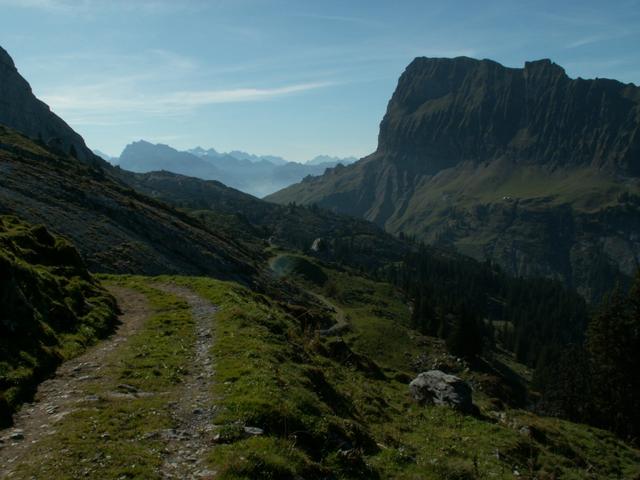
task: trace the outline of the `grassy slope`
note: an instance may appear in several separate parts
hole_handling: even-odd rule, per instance
[[[621,181],[590,168],[569,169],[550,172],[541,167],[531,166],[516,167],[500,162],[495,162],[486,166],[471,167],[466,165],[440,172],[437,176],[425,178],[417,185],[407,206],[402,212],[391,217],[386,226],[390,231],[403,231],[420,235],[429,229],[446,222],[454,211],[460,213],[479,207],[489,208],[493,205],[504,207],[519,202],[521,208],[540,211],[568,205],[577,213],[594,213],[610,207],[619,206],[619,196],[626,192],[638,195],[640,188],[637,182]],[[477,244],[488,239],[474,239]]]
[[[14,217],[0,216],[0,303],[2,307],[0,318],[0,424],[8,422],[10,413],[21,403],[32,395],[37,383],[53,370],[58,363],[77,354],[109,332],[115,322],[115,305],[112,299],[87,272],[77,252],[66,240],[53,236],[43,227],[33,227],[18,220]]]
[[[406,329],[408,311],[401,298],[384,285],[324,266],[328,279],[323,286],[303,281],[304,287],[318,292],[345,312],[353,328],[345,338],[321,338],[310,328],[301,328],[295,305],[261,295],[234,284],[204,278],[170,277],[112,277],[109,281],[136,288],[148,295],[157,312],[143,331],[126,343],[113,365],[116,381],[125,381],[147,392],[166,392],[166,396],[123,402],[102,400],[96,413],[86,409],[69,415],[59,423],[58,433],[47,441],[61,454],[22,468],[24,476],[45,474],[51,479],[66,478],[67,472],[90,475],[94,468],[100,468],[101,478],[154,478],[161,446],[152,433],[168,427],[166,405],[183,368],[189,368],[180,349],[189,348],[191,325],[186,305],[153,289],[154,281],[173,282],[193,289],[222,308],[216,316],[214,354],[216,376],[213,395],[219,411],[215,420],[222,442],[212,447],[208,460],[220,479],[369,478],[437,479],[513,478],[515,469],[525,478],[632,478],[639,473],[640,455],[606,432],[554,419],[536,417],[524,411],[507,409],[494,416],[489,413],[492,403],[486,394],[477,391],[475,397],[485,417],[465,416],[442,407],[420,407],[411,401],[407,390],[408,357],[422,353],[441,356],[441,345]],[[264,428],[265,435],[246,439],[242,434],[243,425]],[[91,387],[97,395],[116,387],[95,382]],[[156,365],[168,365],[158,376],[152,372]],[[459,373],[474,382],[474,372]],[[93,457],[94,465],[81,461]]]
[[[463,208],[478,204],[502,202],[505,196],[524,200],[545,199],[551,207],[569,203],[579,211],[591,212],[617,204],[618,195],[624,192],[639,194],[640,188],[637,179],[621,179],[588,167],[559,169],[552,172],[544,166],[528,165],[518,165],[499,160],[475,166],[463,163],[454,168],[445,169],[434,176],[422,176],[413,187],[409,203],[396,212],[387,226],[390,230],[397,230],[401,224],[417,220],[424,227],[424,217],[431,217],[429,205],[433,204],[438,207],[452,205]],[[367,187],[365,174],[368,162],[361,162],[333,173],[290,186],[267,197],[269,201],[284,204],[294,201],[303,204],[323,203],[323,199],[338,194],[354,193]],[[372,165],[378,160],[372,157],[369,161]],[[341,210],[348,210],[350,206],[345,204]]]
[[[400,295],[388,285],[370,281],[348,272],[324,268],[329,279],[320,291],[314,282],[299,279],[304,285],[328,296],[348,317],[353,331],[344,338],[354,353],[375,360],[385,372],[385,378],[379,382],[356,370],[349,372],[331,362],[326,362],[324,368],[328,380],[340,391],[353,400],[361,419],[380,448],[378,452],[365,456],[365,460],[384,478],[512,478],[514,469],[531,478],[535,474],[540,478],[613,478],[640,471],[638,453],[625,447],[610,434],[588,427],[554,419],[537,417],[523,411],[509,409],[499,412],[493,411],[495,403],[486,386],[491,379],[484,373],[458,367],[458,374],[475,386],[475,402],[480,406],[485,417],[481,419],[460,415],[445,408],[431,407],[423,408],[413,404],[408,397],[405,373],[411,373],[412,361],[426,354],[430,359],[446,363],[447,356],[440,341],[420,336],[408,328],[409,312]]]
[[[443,196],[452,195],[457,206],[469,206],[475,203],[486,203],[501,202],[505,196],[523,200],[539,198],[548,199],[551,206],[570,203],[579,210],[587,211],[604,207],[615,203],[618,194],[634,188],[632,184],[626,184],[593,169],[587,168],[564,169],[550,172],[546,168],[531,165],[517,166],[503,162],[495,162],[485,166],[471,167],[464,164],[456,168],[443,171],[417,188],[414,203],[438,201],[442,203]]]

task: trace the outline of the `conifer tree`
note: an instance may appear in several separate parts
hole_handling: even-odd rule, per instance
[[[597,415],[596,421],[603,427],[610,429],[623,436],[633,438],[640,434],[640,411],[637,406],[640,396],[640,328],[640,275],[626,299],[618,288],[606,299],[602,308],[589,324],[585,346],[590,358],[593,394],[592,396],[593,408]]]
[[[478,321],[472,313],[463,308],[460,315],[455,319],[450,333],[446,340],[447,347],[452,354],[470,360],[476,358],[482,351],[482,332]]]

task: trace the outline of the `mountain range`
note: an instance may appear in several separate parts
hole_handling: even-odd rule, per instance
[[[306,163],[290,162],[280,157],[267,155],[259,156],[240,151],[232,151],[228,153],[220,153],[212,148],[206,150],[200,147],[184,151],[179,151],[167,145],[154,144],[141,140],[126,146],[119,158],[110,158],[103,154],[102,158],[129,171],[140,173],[163,170],[206,180],[217,180],[227,185],[258,197],[264,196],[297,182],[310,175],[320,175],[328,168],[332,168],[339,164],[347,165],[356,161],[353,157],[342,158],[326,156],[317,156]]]
[[[265,201],[219,182],[168,171],[182,168],[219,175],[234,168],[291,167],[249,154],[220,154],[214,150],[178,151],[168,146],[137,141],[117,167],[87,149],[82,138],[34,96],[8,56],[0,70],[0,395],[0,478],[280,478],[285,479],[372,478],[637,478],[640,473],[637,434],[640,425],[636,405],[638,359],[637,306],[640,301],[640,279],[629,295],[590,320],[590,305],[570,285],[572,280],[539,268],[541,258],[563,259],[564,251],[548,239],[581,240],[571,251],[571,268],[582,264],[590,274],[585,288],[610,290],[637,238],[638,198],[635,189],[633,118],[626,100],[615,105],[626,129],[599,127],[594,140],[584,118],[585,139],[605,144],[591,158],[578,140],[557,135],[547,107],[561,117],[574,105],[559,94],[524,118],[508,117],[524,131],[508,141],[501,117],[519,97],[521,69],[507,69],[515,89],[503,99],[495,90],[505,67],[486,61],[417,59],[403,76],[383,124],[378,152],[350,166],[339,164],[273,196],[282,204]],[[493,262],[480,262],[453,250],[464,245],[456,237],[490,242],[494,235],[520,248],[521,273],[562,278],[569,286],[548,278],[517,278]],[[400,198],[416,225],[442,204],[449,233],[428,246],[418,241],[427,230],[394,227]],[[521,154],[519,139],[539,136],[568,142],[564,155],[529,140]],[[609,95],[635,99],[635,87],[614,84]],[[598,90],[575,102],[591,113],[591,98],[609,98]],[[548,70],[561,79],[556,65],[538,61],[524,68]],[[589,256],[593,244],[615,257]],[[603,100],[596,113],[607,117],[611,102]],[[329,200],[322,209],[313,198],[321,193]],[[482,219],[469,223],[468,207]],[[542,104],[545,87],[534,91]],[[440,181],[447,189],[431,194]],[[432,127],[441,131],[426,140]]]
[[[514,276],[553,276],[578,289],[588,298],[597,298],[617,275],[632,275],[638,265],[640,243],[640,87],[606,79],[570,79],[562,68],[548,60],[528,62],[521,68],[507,68],[493,61],[463,58],[417,58],[404,70],[380,126],[377,151],[351,166],[330,168],[323,176],[310,178],[265,198],[271,202],[313,204],[370,220],[395,234],[404,234],[435,245],[450,247],[475,258],[492,260]]]

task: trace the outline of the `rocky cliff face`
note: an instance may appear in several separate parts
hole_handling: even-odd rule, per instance
[[[548,60],[527,62],[523,68],[508,68],[489,60],[477,60],[463,57],[452,59],[416,58],[401,76],[380,128],[378,152],[412,163],[423,173],[434,173],[467,160],[478,163],[503,158],[552,166],[589,166],[632,175],[640,174],[640,88],[607,79],[586,80],[569,78],[561,67]]]
[[[330,170],[322,177],[310,178],[266,198],[272,202],[314,204],[373,221],[394,233],[402,232],[437,245],[451,246],[475,258],[495,260],[512,275],[547,275],[562,279],[589,298],[596,298],[617,279],[620,271],[629,276],[637,268],[640,251],[640,238],[636,229],[640,221],[640,87],[611,80],[570,79],[561,67],[547,60],[526,63],[523,69],[507,68],[490,60],[417,58],[404,71],[381,124],[377,151],[356,164]]]
[[[30,85],[18,72],[12,59],[4,49],[0,46],[0,124],[13,128],[63,154],[72,154],[80,160],[90,164],[99,164],[104,163],[86,145],[83,139],[60,118],[51,111],[48,106],[33,95]]]

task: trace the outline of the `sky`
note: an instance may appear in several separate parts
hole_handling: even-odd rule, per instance
[[[304,0],[0,0],[0,45],[8,51],[36,94],[83,136],[90,147],[117,157],[127,143],[141,139],[185,149],[200,146],[224,151],[241,150],[256,154],[271,154],[302,162],[319,154],[362,157],[374,151],[377,143],[378,127],[402,71],[417,56],[490,58],[511,67],[520,67],[528,60],[548,58],[563,66],[571,77],[607,77],[640,85],[640,0],[598,1],[548,1]]]

